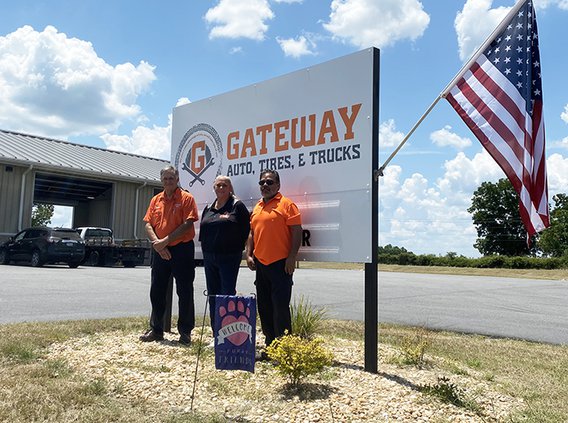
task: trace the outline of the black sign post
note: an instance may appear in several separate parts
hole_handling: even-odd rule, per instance
[[[379,63],[380,51],[377,49],[373,49],[373,107],[372,152],[372,174],[370,175],[371,183],[371,258],[370,263],[365,263],[365,333],[364,337],[365,349],[365,370],[372,373],[377,373],[378,361],[378,196],[379,142],[378,138],[379,118]]]

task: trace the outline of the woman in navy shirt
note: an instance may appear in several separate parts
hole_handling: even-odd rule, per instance
[[[203,211],[201,219],[199,239],[203,253],[205,276],[210,305],[211,325],[214,329],[215,309],[215,300],[214,295],[235,295],[237,278],[244,248],[250,231],[250,214],[245,205],[235,196],[230,177],[221,175],[216,177],[213,187],[217,198],[211,205],[207,205]]]

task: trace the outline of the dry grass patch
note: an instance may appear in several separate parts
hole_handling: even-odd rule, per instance
[[[493,383],[504,393],[523,400],[527,406],[514,415],[513,421],[546,422],[568,422],[568,416],[568,382],[568,346],[543,344],[519,340],[493,338],[484,336],[438,331],[430,331],[430,340],[429,355],[437,365],[455,374],[468,374]],[[392,325],[381,325],[380,342],[399,346],[413,329]]]
[[[416,334],[417,329],[383,325],[380,330],[379,375],[363,371],[363,326],[362,322],[324,321],[321,333],[335,357],[334,365],[319,375],[311,376],[298,390],[287,389],[285,380],[270,363],[257,363],[255,374],[215,370],[212,351],[201,356],[193,412],[190,408],[198,348],[180,348],[173,342],[142,344],[136,339],[146,326],[146,318],[57,323],[0,325],[0,421],[19,423],[32,421],[53,422],[215,422],[238,421],[244,422],[375,421],[438,421],[489,422],[493,421],[552,422],[568,421],[567,347],[430,331],[422,368],[390,361],[399,353],[399,346]],[[453,398],[455,393],[465,406],[457,406],[444,400]],[[425,387],[430,386],[435,395],[430,394]],[[206,333],[205,344],[210,340],[210,333]]]
[[[486,268],[471,268],[453,267],[431,266],[411,266],[393,265],[379,264],[379,271],[388,272],[420,273],[433,274],[443,274],[462,275],[479,276],[502,277],[533,279],[562,280],[568,280],[568,269],[526,269]]]
[[[560,280],[568,280],[568,269],[517,269],[495,268],[474,268],[435,266],[419,266],[380,264],[378,266],[380,272],[393,272],[412,273],[435,274],[468,275],[475,276],[505,277],[535,279]],[[353,270],[364,270],[364,264],[358,263],[311,262],[306,261],[298,262],[298,268],[313,269],[330,269]]]

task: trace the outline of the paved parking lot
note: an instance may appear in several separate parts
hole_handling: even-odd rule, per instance
[[[0,322],[67,320],[148,315],[150,311],[149,293],[150,275],[150,267],[123,268],[119,267],[93,267],[81,266],[75,270],[63,265],[51,265],[40,268],[10,265],[0,267]],[[334,316],[359,320],[363,320],[363,294],[364,272],[359,272],[297,269],[294,295],[308,295],[314,304],[335,304],[330,314]],[[203,268],[197,266],[195,284],[196,315],[203,315],[205,306],[205,298],[202,292],[206,289]],[[241,267],[237,288],[240,293],[247,294],[255,292],[254,275],[247,267]],[[327,281],[336,285],[335,289],[326,289],[322,291],[319,281]],[[343,272],[350,277],[338,278],[336,283],[331,279],[339,276]],[[174,296],[174,314],[177,309]],[[358,281],[353,282],[353,275]]]
[[[379,272],[379,321],[386,322],[531,340],[555,343],[568,344],[568,281],[533,280],[506,278]],[[70,269],[66,266],[47,266],[40,268],[25,266],[0,266],[0,323],[27,321],[67,320],[150,315],[149,293],[150,271],[149,267],[125,268],[102,268],[81,266],[77,269]],[[364,320],[364,272],[348,270],[308,269],[299,268],[295,274],[294,297],[304,295],[315,305],[325,306],[332,318],[355,320]],[[203,315],[205,308],[205,279],[202,267],[197,267],[195,284],[196,315]],[[254,293],[254,273],[245,268],[241,268],[237,290],[244,294]],[[174,315],[177,309],[174,301]]]

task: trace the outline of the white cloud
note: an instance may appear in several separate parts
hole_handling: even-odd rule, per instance
[[[151,128],[139,126],[133,130],[131,135],[115,135],[106,133],[100,136],[108,149],[118,151],[131,153],[154,158],[170,159],[171,141],[171,124],[167,127],[160,127],[155,125]]]
[[[159,158],[169,160],[171,152],[171,142],[172,114],[168,114],[168,126],[162,127],[155,125],[151,128],[144,126],[138,126],[132,131],[131,135],[119,135],[106,133],[100,136],[108,149],[118,151],[131,153],[154,158]],[[182,97],[177,100],[175,107],[191,103],[187,97]]]
[[[447,125],[442,129],[435,131],[430,134],[430,138],[435,145],[442,147],[451,146],[459,150],[464,149],[472,145],[472,141],[468,138],[464,138],[450,131],[452,127]]]
[[[175,106],[176,107],[187,104],[191,103],[191,101],[186,97],[182,97],[178,99]]]
[[[549,190],[549,196],[551,200],[555,194],[562,193],[568,193],[568,157],[564,157],[560,154],[551,154],[547,159],[547,171]]]
[[[476,50],[488,37],[503,19],[511,7],[499,7],[491,10],[492,0],[467,0],[461,12],[458,12],[454,22],[454,25],[458,39],[459,56],[462,61],[468,60]]]
[[[266,22],[275,16],[266,0],[220,0],[216,7],[211,8],[206,12],[205,19],[212,27],[209,36],[211,39],[216,38],[246,38],[256,40],[263,40],[268,29]]]
[[[468,158],[463,152],[459,152],[454,159],[444,162],[444,174],[437,182],[438,189],[446,196],[450,196],[454,193],[465,193],[470,199],[473,192],[482,182],[487,181],[495,182],[501,178],[505,177],[503,172],[492,157],[484,150],[474,155],[472,159]]]
[[[316,47],[316,44],[302,35],[297,37],[296,39],[282,39],[277,36],[277,41],[286,56],[297,58],[307,55],[314,55],[315,53],[312,49]]]
[[[361,48],[365,48],[373,46],[380,48],[389,46],[400,40],[409,39],[413,41],[422,36],[430,21],[429,15],[425,13],[421,2],[417,0],[385,0],[381,1],[371,0],[333,0],[331,4],[330,22],[323,24],[324,28],[333,34],[334,38],[347,42]]]
[[[566,137],[558,141],[554,141],[549,144],[547,144],[551,147],[561,148],[565,148],[568,149],[568,137]]]
[[[561,118],[564,122],[568,123],[568,103],[566,106],[565,104],[564,110],[561,114]]]
[[[404,138],[405,134],[399,131],[396,131],[396,126],[393,118],[381,123],[379,127],[379,147],[390,147],[397,146],[401,143]]]
[[[491,9],[493,0],[467,0],[461,12],[458,12],[454,24],[458,40],[459,54],[460,59],[464,62],[470,58],[477,49],[488,37],[491,33],[500,23],[512,7],[499,7]],[[545,9],[556,5],[559,9],[568,10],[568,0],[539,0],[534,2],[535,9]]]
[[[444,254],[450,251],[454,251],[469,256],[478,256],[477,251],[472,247],[476,237],[470,216],[466,210],[469,205],[466,195],[453,195],[446,197],[421,174],[415,174],[403,181],[398,180],[399,172],[393,172],[392,167],[386,169],[385,176],[380,182],[379,193],[380,209],[379,220],[380,232],[379,241],[380,245],[392,244],[405,248],[418,254]]]
[[[556,6],[562,10],[568,10],[568,0],[534,0],[534,4],[536,9],[545,9],[549,7],[550,6]]]
[[[400,246],[419,254],[443,254],[452,251],[472,257],[480,255],[473,247],[476,237],[476,232],[467,209],[471,204],[472,192],[485,180],[495,181],[504,175],[489,155],[484,152],[476,154],[471,160],[461,151],[455,158],[445,163],[443,176],[434,181],[430,181],[418,172],[401,181],[402,169],[397,166],[388,167],[379,182],[380,215],[379,220],[381,245],[391,244]]]
[[[54,208],[54,212],[50,222],[50,227],[65,227],[69,228],[72,227],[73,221],[73,217],[74,207],[69,206],[55,205]]]
[[[91,43],[70,37],[49,25],[41,33],[26,25],[12,33],[0,38],[0,88],[3,96],[0,105],[0,126],[14,130],[64,138],[74,135],[99,134],[116,129],[124,120],[137,120],[142,118],[140,107],[136,100],[155,81],[154,66],[142,61],[137,66],[127,62],[113,67],[98,56]]]

